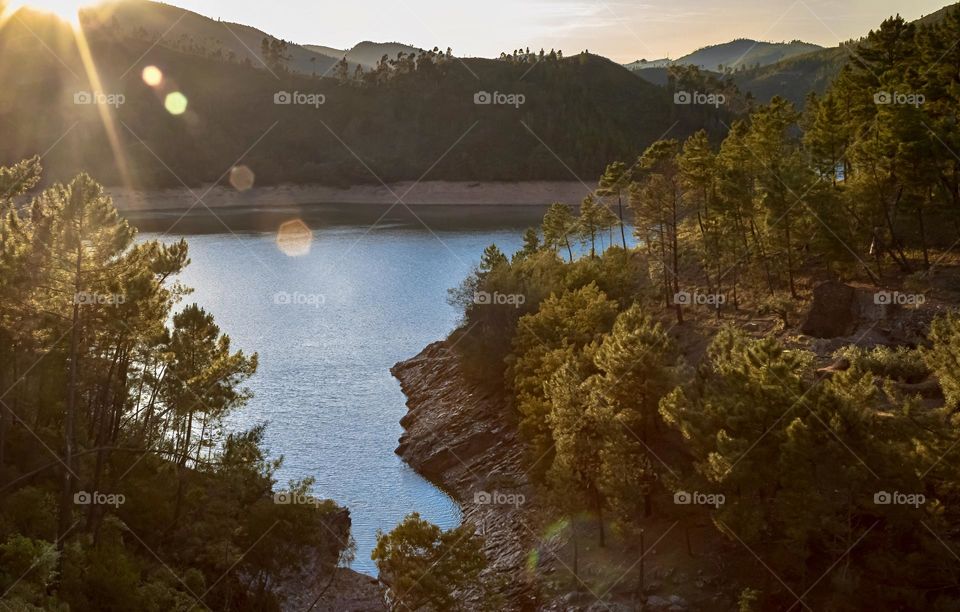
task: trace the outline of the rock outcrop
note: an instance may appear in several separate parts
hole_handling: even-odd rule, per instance
[[[442,341],[430,345],[414,358],[397,364],[391,370],[408,398],[409,411],[400,422],[405,429],[396,452],[416,470],[452,496],[462,507],[465,521],[473,523],[484,537],[489,565],[484,576],[486,583],[497,582],[499,594],[508,602],[507,609],[528,608],[533,597],[534,585],[527,577],[526,560],[531,550],[538,545],[535,528],[529,518],[535,510],[533,489],[523,466],[521,445],[517,436],[516,426],[505,413],[502,397],[468,382],[460,370],[459,362]],[[462,594],[465,601],[475,600],[482,595],[477,591]]]
[[[856,289],[841,282],[829,281],[821,284],[814,288],[812,306],[800,328],[803,333],[817,338],[832,338],[849,335],[856,329],[859,318],[859,306]]]
[[[879,345],[897,346],[902,345],[914,346],[923,341],[932,319],[942,308],[942,304],[918,295],[853,286],[836,281],[828,281],[816,286],[813,291],[813,301],[799,331],[814,339],[817,353],[851,344],[868,347]],[[902,297],[912,298],[903,304]]]
[[[310,602],[304,607],[294,609],[300,611],[305,610],[339,612],[388,612],[384,597],[384,588],[377,579],[346,568],[337,568],[336,572],[326,589],[310,608]]]
[[[297,574],[288,577],[274,587],[283,599],[282,610],[291,612],[309,610],[317,612],[387,612],[384,596],[385,590],[378,580],[350,569],[336,566],[339,560],[340,548],[349,540],[351,525],[350,514],[348,508],[341,508],[324,518],[327,532],[337,537],[328,550],[315,550],[315,556],[304,563]]]

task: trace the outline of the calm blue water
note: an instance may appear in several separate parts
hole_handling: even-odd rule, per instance
[[[378,528],[388,530],[412,510],[447,529],[459,523],[460,510],[450,498],[415,473],[393,453],[402,430],[398,421],[406,413],[405,398],[388,369],[396,362],[416,355],[426,344],[442,338],[454,328],[458,314],[446,301],[447,289],[458,284],[478,260],[484,247],[495,241],[508,254],[519,248],[522,229],[535,223],[542,211],[500,213],[488,209],[482,221],[451,217],[450,210],[419,214],[430,230],[408,215],[393,214],[369,229],[381,211],[353,215],[327,209],[229,218],[220,212],[229,228],[200,219],[181,220],[168,234],[146,233],[142,238],[188,239],[192,263],[180,280],[196,290],[189,298],[212,312],[237,349],[259,353],[260,368],[249,384],[255,399],[229,419],[230,428],[240,429],[268,420],[266,443],[272,457],[285,456],[278,482],[315,477],[314,494],[350,507],[357,550],[354,568],[375,575],[370,555]],[[290,257],[278,248],[276,232],[282,221],[302,217],[312,228],[308,255]],[[166,213],[134,221],[145,229],[160,233],[180,216]],[[290,304],[277,303],[276,294],[290,296]]]

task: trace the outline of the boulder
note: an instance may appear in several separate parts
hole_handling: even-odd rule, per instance
[[[816,286],[813,292],[813,302],[800,329],[804,334],[817,338],[832,338],[850,335],[854,332],[859,321],[859,306],[856,289],[843,283],[835,281],[829,281]]]

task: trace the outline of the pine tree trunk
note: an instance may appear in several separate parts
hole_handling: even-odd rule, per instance
[[[787,266],[788,280],[791,297],[795,300],[799,298],[796,291],[793,267],[792,245],[791,236],[790,217],[789,212],[785,216],[785,236],[786,244]]]
[[[594,494],[598,520],[599,534],[599,545],[602,549],[606,546],[605,537],[605,530],[603,512],[603,506],[601,497],[599,491],[595,490]]]
[[[679,281],[679,256],[678,252],[679,248],[678,241],[678,205],[676,193],[674,191],[673,208],[673,219],[671,240],[672,242],[672,259],[673,275],[674,295],[678,294],[680,290]],[[683,323],[683,318],[682,305],[678,303],[675,306],[678,325]]]
[[[573,534],[573,556],[572,569],[576,582],[576,588],[577,592],[581,592],[581,581],[579,578],[579,553],[578,530],[576,526],[576,519],[574,516],[571,520],[571,526]]]
[[[923,210],[923,206],[921,205],[917,207],[917,212],[920,234],[924,263],[924,269],[929,270],[930,266],[929,252],[925,227]],[[928,189],[927,202],[930,198],[930,189]]]
[[[82,290],[82,281],[81,277],[83,244],[80,238],[82,227],[77,236],[79,243],[76,251],[73,289],[74,288],[71,335],[69,354],[69,376],[66,412],[64,424],[64,467],[60,499],[57,548],[62,552],[72,517],[75,464],[74,456],[75,444],[76,392],[78,375],[80,304],[79,296]]]
[[[623,249],[626,251],[627,247],[625,239],[625,234],[623,212],[622,199],[622,195],[618,190],[618,210],[620,229]]]
[[[663,293],[665,308],[669,309],[671,304],[669,294],[669,288],[668,284],[669,280],[667,274],[668,267],[666,253],[665,220],[660,225],[659,231],[660,237],[661,267],[663,278]]]

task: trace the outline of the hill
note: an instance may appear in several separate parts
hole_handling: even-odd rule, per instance
[[[794,41],[787,43],[776,43],[757,41],[749,39],[738,39],[731,42],[704,47],[676,60],[661,59],[652,61],[640,60],[624,65],[631,70],[640,70],[666,67],[673,64],[684,65],[692,65],[705,70],[717,70],[721,67],[733,70],[744,67],[766,66],[790,57],[822,49],[820,46],[800,41]]]
[[[721,65],[726,69],[736,70],[741,67],[766,66],[791,57],[822,49],[820,46],[800,41],[794,41],[787,43],[774,43],[758,41],[747,39],[739,39],[727,43],[705,47],[679,59],[678,63],[697,66],[702,69],[717,70]]]
[[[195,55],[238,62],[248,61],[262,69],[267,65],[260,50],[263,39],[279,40],[263,31],[249,26],[212,19],[191,11],[161,3],[144,0],[120,0],[85,8],[82,14],[85,25],[92,29],[97,37],[121,40],[134,37],[142,40],[159,41],[159,45]],[[293,71],[305,74],[326,74],[340,58],[322,54],[293,43],[287,43],[288,67]]]
[[[337,58],[346,57],[350,63],[363,65],[364,69],[374,69],[384,55],[392,59],[397,57],[398,53],[411,54],[418,54],[424,50],[400,43],[379,43],[368,41],[363,41],[350,49],[342,50],[319,45],[305,45],[306,49],[325,55]]]
[[[827,48],[787,59],[768,66],[747,70],[734,74],[734,82],[741,91],[750,93],[759,101],[765,103],[775,96],[781,96],[798,106],[802,106],[809,92],[823,93],[850,57],[850,50],[842,47]]]
[[[90,52],[99,76],[99,86],[92,86],[68,28],[52,18],[34,14],[10,22],[0,38],[0,79],[9,85],[0,92],[0,121],[7,127],[0,145],[0,162],[10,162],[49,150],[43,161],[50,179],[64,179],[85,168],[100,182],[144,188],[190,185],[219,181],[239,159],[255,173],[257,185],[313,182],[340,185],[421,179],[470,181],[555,180],[598,176],[610,159],[631,160],[663,134],[681,138],[704,126],[717,136],[723,129],[725,108],[675,105],[665,90],[644,82],[611,61],[590,54],[542,61],[458,59],[431,53],[422,61],[395,62],[381,73],[370,72],[362,82],[315,78],[290,70],[268,71],[248,58],[233,61],[222,53],[201,53],[109,26],[109,20],[87,30]],[[113,96],[114,105],[76,104],[75,95],[96,91]],[[161,84],[150,88],[139,77],[144,67],[157,65],[166,77]],[[175,115],[165,110],[166,97],[176,91],[187,99],[186,112]],[[311,98],[316,104],[276,104],[280,92]]]
[[[859,41],[848,41],[836,47],[822,49],[787,58],[775,63],[738,72],[734,76],[734,80],[739,89],[744,92],[750,92],[759,101],[766,102],[776,95],[783,97],[798,105],[803,105],[806,97],[810,92],[823,93],[845,64],[856,51]],[[918,25],[930,25],[942,19],[955,4],[951,4],[914,22]]]
[[[775,96],[781,96],[798,106],[803,106],[809,93],[822,94],[856,50],[859,41],[848,41],[836,47],[822,48],[805,43],[795,42],[781,48],[777,44],[759,43],[737,64],[741,68],[733,71],[731,77],[735,85],[743,94],[751,94],[758,102],[765,103]],[[745,52],[755,41],[742,40],[702,49],[675,61],[635,62],[626,65],[640,78],[654,85],[666,86],[668,82],[668,72],[670,64],[683,65],[697,65],[706,71],[716,70],[720,64],[732,68],[731,52]],[[953,5],[949,5],[916,21],[917,25],[929,25],[940,20]],[[786,53],[779,59],[774,59],[780,53]]]
[[[940,21],[945,17],[947,13],[955,4],[950,4],[928,15],[923,16],[915,21],[918,25],[928,25],[936,23]]]
[[[639,59],[623,66],[629,70],[641,70],[663,68],[667,67],[673,64],[674,60],[663,58],[661,59],[653,60]]]

